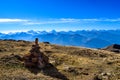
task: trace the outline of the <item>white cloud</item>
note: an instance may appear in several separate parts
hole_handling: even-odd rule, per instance
[[[112,19],[107,18],[103,19],[102,18],[98,19],[97,18],[85,19],[77,19],[67,18],[69,19],[61,18],[63,19],[59,19],[63,21],[74,22],[81,22],[79,21],[84,22],[94,22],[92,21],[97,22],[105,21],[110,22],[120,22],[120,18]]]
[[[20,23],[24,25],[35,25],[48,24],[57,24],[70,23],[81,23],[88,22],[86,23],[95,22],[120,22],[120,18],[114,19],[106,19],[108,18],[104,19],[99,19],[95,18],[89,19],[81,19],[67,18],[53,19],[42,19],[44,20],[40,19],[38,20],[34,20],[30,19],[32,20],[22,19],[18,19],[4,18],[0,18],[0,23]]]
[[[42,24],[53,24],[66,23],[70,23],[79,22],[79,19],[72,19],[68,18],[70,19],[61,18],[59,19],[53,19],[41,20],[29,21],[24,24],[29,25]]]
[[[120,18],[114,19],[99,19],[95,18],[91,19],[81,19],[67,18],[62,18],[58,19],[51,19],[43,20],[29,21],[24,24],[29,25],[34,25],[38,24],[36,25],[43,24],[53,24],[66,23],[81,23],[88,22],[86,23],[93,22],[120,22]]]
[[[92,19],[80,19],[80,21],[88,21],[92,22],[90,21],[99,22],[103,22],[101,21],[106,22],[120,22],[120,18],[114,19],[106,19],[108,18],[102,19],[103,18],[99,19],[96,18]]]
[[[6,30],[4,31],[0,31],[2,33],[6,34],[18,32],[27,32],[29,30]]]
[[[116,18],[118,19],[105,19],[102,21],[114,22],[120,22],[120,18]]]
[[[0,18],[0,23],[4,23],[15,22],[27,22],[29,20],[20,19],[16,19],[4,18]]]

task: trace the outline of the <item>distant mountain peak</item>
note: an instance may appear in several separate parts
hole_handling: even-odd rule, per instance
[[[100,48],[116,43],[116,44],[120,44],[120,30],[91,30],[87,31],[89,30],[85,30],[69,31],[61,31],[57,32],[56,30],[53,30],[49,32],[45,31],[39,31],[29,30],[31,31],[23,32],[18,32],[6,34],[0,33],[0,39],[8,39],[23,40],[33,41],[35,37],[36,38],[37,37],[41,40],[39,41],[44,41],[42,42],[46,41],[54,44],[67,45],[76,46],[80,46],[94,48]]]

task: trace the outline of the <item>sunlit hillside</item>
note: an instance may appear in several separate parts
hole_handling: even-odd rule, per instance
[[[40,50],[49,57],[51,63],[53,67],[52,68],[48,67],[44,69],[32,69],[25,68],[23,62],[19,61],[15,56],[17,55],[22,56],[25,54],[29,53],[29,51],[31,48],[32,44],[35,44],[32,42],[24,41],[20,40],[16,41],[12,40],[1,40],[0,43],[0,80],[120,80],[120,54],[103,50],[92,49],[88,49],[79,47],[75,47],[69,46],[70,47],[56,45],[45,43],[39,43],[39,44],[41,48]]]

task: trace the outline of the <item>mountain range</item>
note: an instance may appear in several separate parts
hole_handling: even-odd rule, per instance
[[[49,42],[53,44],[57,44],[67,46],[79,46],[83,47],[96,48],[102,48],[112,44],[120,44],[120,30],[86,30],[70,31],[66,31],[68,32],[62,31],[58,32],[54,30],[49,32],[43,31],[37,31],[29,30],[31,31],[24,32],[8,33],[9,34],[0,33],[0,39],[7,39],[22,40],[33,41],[36,37],[39,38],[40,42]]]

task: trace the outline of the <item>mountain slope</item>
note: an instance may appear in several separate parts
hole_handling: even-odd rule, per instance
[[[49,42],[53,44],[67,45],[74,46],[90,47],[91,48],[100,48],[105,47],[112,44],[120,44],[120,30],[93,30],[89,31],[85,30],[72,31],[64,32],[66,31],[57,32],[54,30],[50,32],[42,31],[31,31],[33,30],[26,32],[20,32],[14,33],[4,34],[0,33],[0,39],[10,39],[21,40],[25,40],[32,41],[37,37],[39,38],[41,42]],[[96,45],[96,42],[98,42],[98,45]]]
[[[95,47],[99,48],[104,47],[107,45],[112,44],[108,41],[97,38],[91,38],[90,40],[86,41],[85,46],[86,44],[86,48],[87,47],[97,48]],[[93,45],[93,43],[94,43],[94,44]],[[95,43],[96,43],[96,44],[95,45]]]
[[[18,40],[20,41],[8,40],[2,41],[1,39],[0,44],[0,79],[5,80],[34,80],[32,79],[37,80],[65,80],[65,78],[63,78],[63,76],[68,78],[70,80],[119,80],[120,78],[120,54],[117,54],[112,52],[101,50],[91,49],[75,47],[68,47],[56,45],[48,44],[44,43],[40,43],[41,51],[48,56],[53,67],[54,68],[51,68],[49,67],[42,70],[38,69],[33,69],[25,68],[22,62],[16,59],[15,55],[23,56],[24,54],[29,53],[29,49],[30,50],[33,43],[33,42],[24,41]]]

